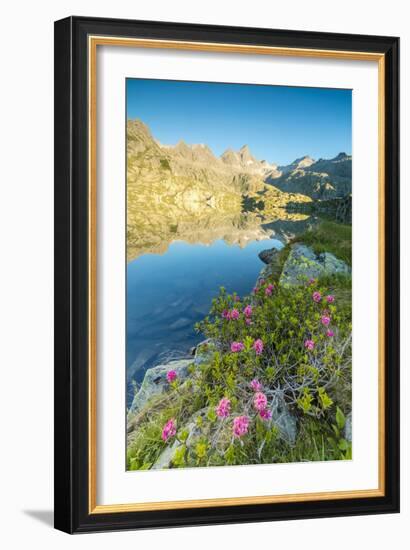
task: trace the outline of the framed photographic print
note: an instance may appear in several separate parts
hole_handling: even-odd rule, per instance
[[[399,38],[72,17],[55,23],[55,527],[70,533],[110,530],[398,512],[399,508],[399,160],[398,100]]]

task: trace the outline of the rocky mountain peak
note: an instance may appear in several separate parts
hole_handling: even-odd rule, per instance
[[[137,119],[129,119],[127,122],[127,132],[132,136],[144,136],[148,138],[152,139],[151,133],[147,125],[142,122],[141,120]]]
[[[252,154],[250,152],[249,146],[246,144],[245,144],[239,149],[239,153],[244,154],[248,154],[248,155]]]
[[[299,167],[297,168],[303,168],[311,166],[315,161],[314,159],[307,155],[295,160],[293,164],[295,164]]]
[[[351,156],[347,155],[345,152],[341,152],[333,159],[331,160],[336,161],[342,161],[346,160],[351,159]]]

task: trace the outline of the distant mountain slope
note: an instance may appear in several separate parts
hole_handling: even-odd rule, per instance
[[[344,153],[339,153],[334,159],[320,159],[316,162],[309,157],[304,157],[296,160],[288,166],[280,166],[278,169],[279,174],[269,176],[266,181],[285,192],[300,193],[308,196],[314,199],[325,199],[343,197],[351,193],[352,189],[352,157]]]

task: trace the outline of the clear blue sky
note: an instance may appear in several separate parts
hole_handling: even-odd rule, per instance
[[[172,145],[182,139],[189,144],[206,143],[216,155],[220,155],[228,148],[238,149],[246,143],[256,158],[287,165],[298,157],[309,155],[314,158],[332,158],[340,152],[351,153],[351,90],[273,86],[187,82],[159,80],[127,79],[127,119],[139,118],[148,125],[154,137],[162,143]]]

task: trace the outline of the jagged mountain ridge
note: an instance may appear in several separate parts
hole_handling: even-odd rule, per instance
[[[342,197],[351,193],[352,168],[352,156],[340,152],[335,158],[315,160],[309,156],[300,157],[288,165],[279,166],[266,160],[257,160],[251,152],[249,146],[245,145],[238,150],[228,149],[219,157],[215,156],[211,149],[205,144],[189,145],[182,140],[173,146],[160,144],[152,136],[147,126],[139,120],[128,121],[128,151],[131,156],[144,150],[145,162],[151,157],[146,167],[151,172],[151,176],[156,173],[157,168],[169,168],[170,176],[192,178],[196,183],[204,177],[212,188],[215,181],[222,192],[257,192],[263,189],[263,182],[272,185],[284,192],[302,194],[314,199],[325,199]]]

